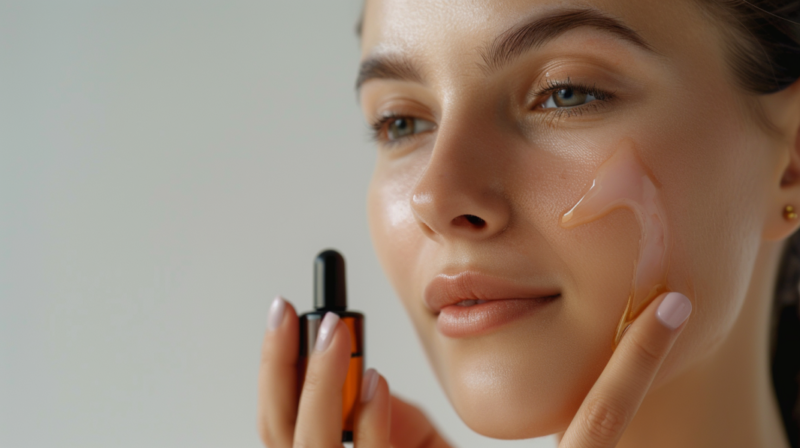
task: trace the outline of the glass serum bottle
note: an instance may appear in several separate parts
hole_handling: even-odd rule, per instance
[[[301,392],[310,355],[313,351],[319,328],[323,318],[327,312],[336,313],[349,330],[351,339],[350,362],[346,379],[343,389],[343,401],[342,442],[352,442],[355,412],[355,408],[359,401],[364,362],[364,314],[347,310],[347,303],[345,273],[345,261],[342,255],[334,250],[325,250],[316,257],[314,264],[314,311],[302,314],[299,319],[300,328],[299,361],[298,371],[299,377],[298,385]]]

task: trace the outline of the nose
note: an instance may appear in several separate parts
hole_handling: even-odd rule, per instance
[[[437,139],[424,172],[413,189],[410,201],[415,218],[424,233],[430,238],[441,242],[456,239],[483,240],[502,233],[509,225],[511,209],[505,190],[504,166],[506,158],[499,140],[486,135],[478,136],[464,127],[448,129],[443,122],[437,133]]]

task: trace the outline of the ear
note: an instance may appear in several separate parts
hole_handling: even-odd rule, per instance
[[[789,237],[800,228],[800,80],[796,80],[793,84],[781,91],[766,98],[763,105],[769,111],[769,115],[777,130],[774,140],[781,162],[782,171],[779,180],[779,184],[773,189],[772,200],[767,211],[763,236],[765,240],[779,241]]]

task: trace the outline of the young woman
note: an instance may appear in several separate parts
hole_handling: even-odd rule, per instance
[[[438,379],[459,415],[475,432],[501,439],[526,438],[558,433],[561,447],[787,447],[796,442],[796,370],[773,382],[769,363],[796,366],[800,351],[787,345],[798,308],[779,313],[797,297],[797,262],[788,242],[800,225],[796,211],[800,198],[800,1],[652,0],[481,0],[458,2],[440,0],[368,0],[361,32],[362,63],[357,83],[363,112],[374,129],[379,155],[368,197],[370,226],[378,257],[416,327]],[[341,390],[348,362],[349,334],[334,316],[326,317],[299,403],[295,393],[298,327],[295,310],[280,297],[271,306],[260,377],[260,434],[269,448],[341,446]],[[365,375],[354,440],[357,447],[447,447],[419,410],[390,396],[387,381],[371,369]],[[782,315],[775,343],[772,334],[777,314]]]

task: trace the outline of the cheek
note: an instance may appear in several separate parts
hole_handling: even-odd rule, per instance
[[[667,225],[667,216],[663,203],[661,189],[654,180],[649,170],[642,165],[632,140],[621,141],[614,155],[600,166],[589,190],[574,206],[561,217],[560,224],[568,229],[598,220],[617,208],[625,208],[633,212],[639,227],[639,246],[638,255],[634,261],[633,279],[626,308],[615,333],[615,346],[620,340],[622,333],[652,300],[667,289],[668,262],[670,243],[670,231]]]
[[[413,214],[410,204],[410,196],[418,176],[415,171],[416,164],[399,169],[384,161],[378,160],[368,191],[367,206],[369,226],[373,244],[384,271],[406,307],[407,311],[411,312],[411,298],[415,297],[414,282],[410,281],[419,269],[418,261],[421,248],[425,243],[425,236],[421,231]]]
[[[658,176],[664,187],[664,202],[669,214],[669,224],[674,234],[669,281],[670,289],[682,292],[691,298],[695,306],[692,317],[659,374],[662,381],[712,352],[724,340],[738,317],[743,304],[761,240],[767,181],[770,175],[770,163],[766,148],[747,138],[756,132],[743,132],[746,128],[738,105],[732,102],[721,106],[713,113],[699,114],[672,112],[672,117],[682,117],[674,126],[683,132],[670,132],[666,129],[651,129],[649,134],[640,139],[651,164],[658,168]],[[725,97],[721,94],[716,97],[718,102]]]
[[[402,284],[401,280],[409,275],[409,262],[414,257],[412,247],[418,236],[413,230],[414,222],[408,198],[408,189],[404,182],[391,179],[380,170],[376,169],[369,187],[367,204],[369,227],[373,244],[382,265],[388,277],[396,288]]]
[[[379,159],[368,190],[367,207],[370,232],[374,248],[384,271],[407,312],[424,347],[429,360],[437,372],[441,371],[442,358],[436,355],[433,345],[436,319],[424,308],[421,299],[424,285],[418,280],[425,277],[429,262],[436,255],[429,250],[434,249],[432,242],[424,235],[411,209],[410,200],[413,189],[424,166],[423,154],[404,163],[387,162]]]

